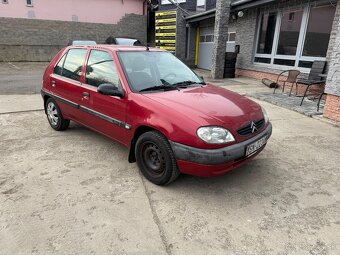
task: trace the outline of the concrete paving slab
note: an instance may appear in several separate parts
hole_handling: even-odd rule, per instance
[[[0,161],[0,254],[158,254],[167,254],[146,195],[143,183],[135,165],[126,164],[127,150],[121,146],[80,126],[74,125],[67,131],[61,133],[53,131],[47,124],[43,112],[7,114],[0,115],[1,136]]]
[[[264,151],[248,164],[226,175],[214,178],[201,178],[184,175],[170,186],[160,187],[152,184],[141,177],[136,165],[127,163],[128,150],[118,144],[81,126],[73,124],[66,132],[55,132],[49,126],[43,112],[0,114],[0,254],[205,254],[340,254],[340,244],[338,234],[340,230],[340,192],[339,157],[340,129],[319,121],[265,102],[257,101],[267,109],[273,125],[273,134]]]
[[[0,95],[0,114],[18,112],[31,111],[44,110],[43,103],[44,105],[43,100],[40,94],[36,94],[32,95]]]

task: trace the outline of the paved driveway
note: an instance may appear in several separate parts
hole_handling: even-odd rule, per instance
[[[340,129],[319,121],[267,103],[259,102],[266,108],[273,123],[273,135],[263,153],[242,168],[220,177],[207,179],[183,175],[176,182],[166,187],[155,186],[140,176],[136,164],[127,164],[127,149],[87,129],[74,124],[66,132],[54,132],[48,124],[42,111],[0,115],[0,254],[300,254],[340,254],[340,178],[339,173]]]
[[[0,62],[0,95],[21,94],[33,94],[40,93],[41,88],[41,84],[43,73],[48,64],[47,62],[15,62],[11,63],[5,62]]]

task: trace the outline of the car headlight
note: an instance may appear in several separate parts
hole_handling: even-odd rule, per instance
[[[197,134],[199,138],[208,143],[213,144],[219,144],[231,142],[236,141],[231,133],[231,132],[224,128],[216,126],[209,126],[205,127],[201,127],[197,130]]]
[[[265,123],[268,123],[269,119],[266,111],[263,107],[261,107],[264,117]]]

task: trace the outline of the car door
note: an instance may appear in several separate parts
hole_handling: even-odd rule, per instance
[[[112,55],[110,52],[102,50],[92,49],[89,54],[85,69],[85,78],[83,86],[83,95],[80,108],[86,113],[87,113],[85,121],[87,126],[105,135],[126,145],[128,145],[127,133],[130,127],[126,122],[126,107],[127,101],[126,96],[122,98],[113,96],[104,95],[97,92],[98,86],[102,84],[111,84],[116,86],[123,91],[116,65]]]
[[[53,74],[51,76],[51,91],[59,106],[64,116],[65,117],[73,119],[79,122],[82,122],[82,114],[79,109],[79,105],[81,101],[82,95],[81,77],[82,75],[81,71],[83,67],[87,50],[86,48],[73,48],[68,50],[55,66]]]

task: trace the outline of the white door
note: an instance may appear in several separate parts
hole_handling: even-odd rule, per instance
[[[212,66],[212,57],[214,41],[214,28],[212,27],[208,27],[206,28],[200,28],[200,40],[199,44],[198,61],[198,67],[204,69],[211,70]]]

